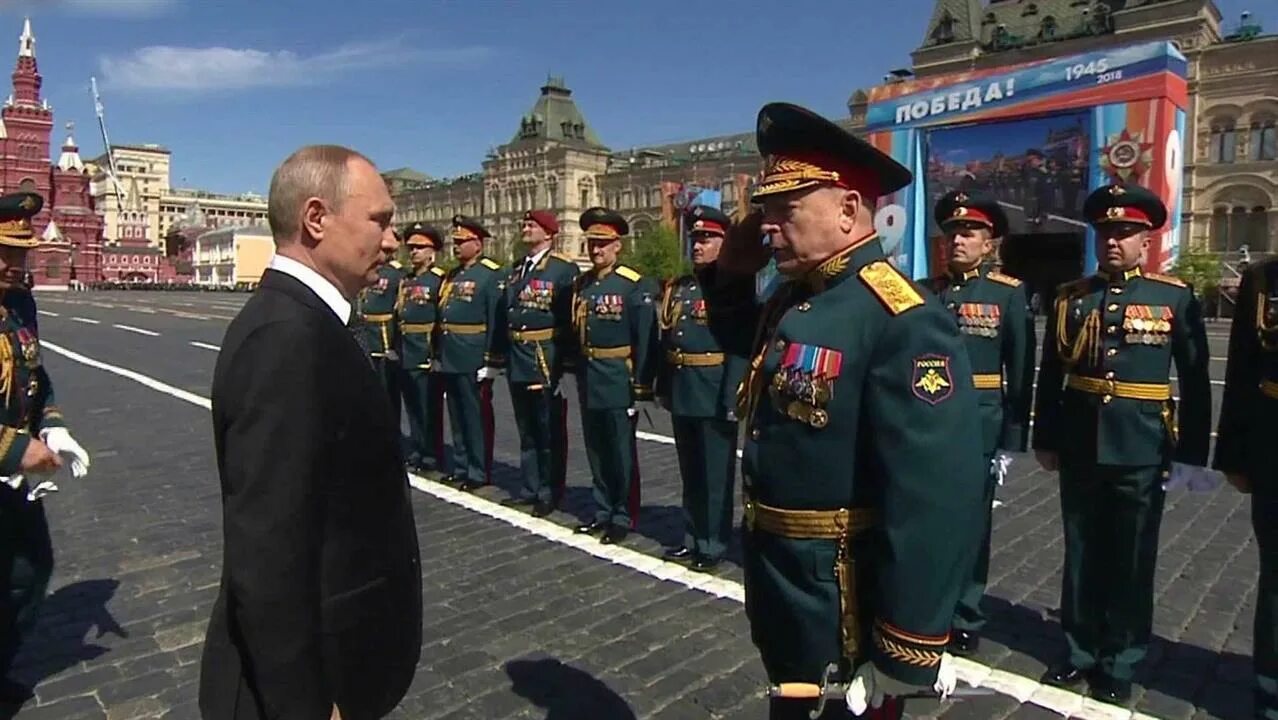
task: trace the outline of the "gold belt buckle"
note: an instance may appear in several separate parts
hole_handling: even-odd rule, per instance
[[[1104,394],[1112,395],[1116,395],[1116,381],[1112,379],[1103,379]]]
[[[672,360],[673,364],[677,367],[683,367],[684,353],[679,350],[673,350],[672,353],[673,358]]]

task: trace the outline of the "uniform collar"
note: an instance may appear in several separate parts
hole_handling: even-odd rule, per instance
[[[548,246],[530,257],[533,261],[531,267],[535,269],[540,268],[540,264],[545,260],[549,253],[551,248]]]
[[[982,263],[970,269],[957,272],[951,270],[949,274],[949,279],[957,284],[961,284],[969,280],[982,277],[986,268]]]
[[[1139,266],[1123,271],[1111,273],[1105,270],[1098,270],[1097,275],[1105,281],[1113,283],[1124,283],[1134,277],[1142,276],[1142,272]]]
[[[800,278],[799,283],[809,288],[814,292],[820,292],[840,282],[848,276],[873,261],[883,258],[882,249],[875,232],[871,232],[821,263]]]

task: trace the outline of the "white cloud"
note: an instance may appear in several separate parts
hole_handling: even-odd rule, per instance
[[[324,84],[339,73],[408,62],[423,62],[437,64],[475,62],[486,58],[491,52],[485,47],[467,47],[421,51],[405,47],[399,40],[373,44],[348,44],[328,52],[305,56],[286,50],[268,51],[253,49],[217,47],[201,48],[162,46],[145,47],[123,56],[106,56],[99,60],[104,86],[121,91],[162,91],[201,92],[237,90],[250,88]]]

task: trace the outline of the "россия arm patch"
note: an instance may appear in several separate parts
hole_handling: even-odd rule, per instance
[[[917,357],[913,360],[911,383],[912,393],[920,399],[932,405],[936,405],[948,399],[953,393],[953,378],[951,368],[951,360],[949,356],[928,354]]]

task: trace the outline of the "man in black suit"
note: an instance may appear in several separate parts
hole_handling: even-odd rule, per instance
[[[220,591],[210,619],[203,657],[199,704],[205,720],[363,720],[383,717],[398,704],[412,681],[421,646],[421,581],[418,546],[396,422],[375,372],[347,326],[353,297],[375,279],[397,244],[390,227],[394,205],[374,165],[358,153],[336,146],[310,146],[295,152],[274,172],[267,211],[277,250],[256,291],[227,330],[212,382],[212,415],[223,501],[224,561]]]

